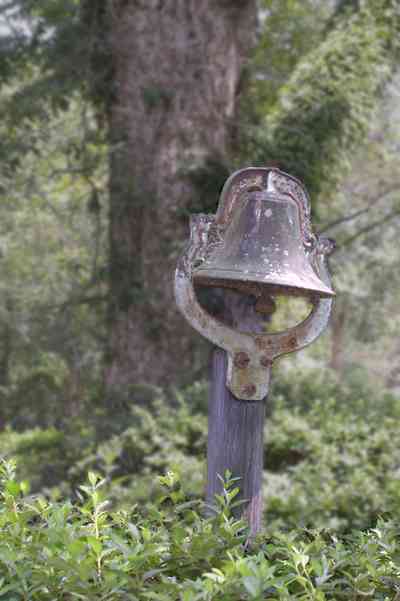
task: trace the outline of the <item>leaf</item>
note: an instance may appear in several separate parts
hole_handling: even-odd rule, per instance
[[[93,487],[96,485],[98,478],[96,474],[94,472],[90,471],[88,473],[88,479],[90,483]]]
[[[162,568],[158,569],[153,569],[148,571],[143,574],[143,581],[151,580],[153,578],[157,575],[166,571],[166,568]]]
[[[8,480],[5,487],[8,493],[12,495],[14,497],[16,497],[20,494],[21,490],[21,484],[14,480]]]
[[[24,480],[20,482],[21,491],[23,495],[25,495],[29,494],[30,490],[30,483],[28,480]]]
[[[138,529],[136,525],[131,523],[128,523],[127,527],[131,535],[134,539],[138,539],[140,538],[140,534]]]
[[[69,553],[75,558],[81,554],[85,552],[86,546],[84,542],[80,540],[74,540],[73,542],[69,543],[66,547]]]
[[[252,597],[257,597],[261,592],[260,587],[260,583],[259,579],[253,576],[246,576],[242,578],[243,583],[247,591],[249,592]]]
[[[101,541],[95,537],[89,536],[87,538],[87,542],[95,552],[97,554],[95,555],[100,555],[101,552],[103,547]]]
[[[305,568],[309,561],[310,557],[306,554],[299,553],[295,553],[294,558],[294,562],[296,566],[300,565],[304,568]]]

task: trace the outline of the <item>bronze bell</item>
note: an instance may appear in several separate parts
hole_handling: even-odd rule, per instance
[[[335,295],[331,287],[322,281],[313,265],[317,243],[317,239],[311,231],[309,201],[304,187],[293,177],[277,169],[259,168],[247,168],[235,173],[227,182],[221,196],[221,202],[209,236],[210,242],[203,260],[193,271],[193,279],[196,284],[237,289],[259,297],[269,294],[299,295],[307,297],[331,297]]]

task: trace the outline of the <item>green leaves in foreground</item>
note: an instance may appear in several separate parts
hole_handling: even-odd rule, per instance
[[[220,511],[212,518],[202,517],[203,505],[200,501],[187,501],[180,489],[176,475],[170,473],[159,479],[165,488],[165,493],[158,503],[143,510],[135,506],[129,511],[110,512],[102,493],[104,481],[95,473],[89,473],[89,482],[80,488],[80,502],[49,502],[42,497],[23,497],[25,488],[17,482],[13,463],[3,463],[1,467],[0,518],[0,600],[104,599],[208,601],[261,600],[386,599],[394,599],[400,590],[399,545],[399,529],[391,522],[380,522],[375,530],[355,533],[345,540],[338,540],[325,532],[307,531],[282,535],[266,540],[262,536],[249,550],[246,540],[245,524],[232,518],[230,509],[233,504],[236,491],[228,486],[218,500]]]

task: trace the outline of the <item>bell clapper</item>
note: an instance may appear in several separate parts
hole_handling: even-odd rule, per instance
[[[276,304],[273,297],[263,288],[260,295],[257,299],[255,307],[255,310],[259,313],[270,316],[276,311]]]

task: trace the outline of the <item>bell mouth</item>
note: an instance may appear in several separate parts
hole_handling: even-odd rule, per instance
[[[306,298],[314,304],[321,298],[330,298],[335,296],[335,293],[327,287],[323,288],[319,287],[312,288],[299,285],[273,282],[269,282],[258,278],[256,273],[254,279],[243,280],[243,273],[240,278],[235,277],[236,273],[232,271],[232,277],[223,278],[215,277],[200,273],[194,275],[194,283],[200,286],[220,288],[227,288],[251,295],[260,296],[264,290],[271,296],[282,296],[301,297]],[[223,274],[227,274],[226,269]],[[248,274],[250,278],[252,274]]]
[[[288,290],[282,287],[262,286],[251,283],[239,283],[238,287],[236,282],[224,282],[223,286],[217,281],[215,285],[194,284],[197,300],[206,312],[226,325],[246,334],[278,334],[287,332],[304,322],[312,312],[318,301],[318,296],[306,295],[296,292],[288,294]]]

